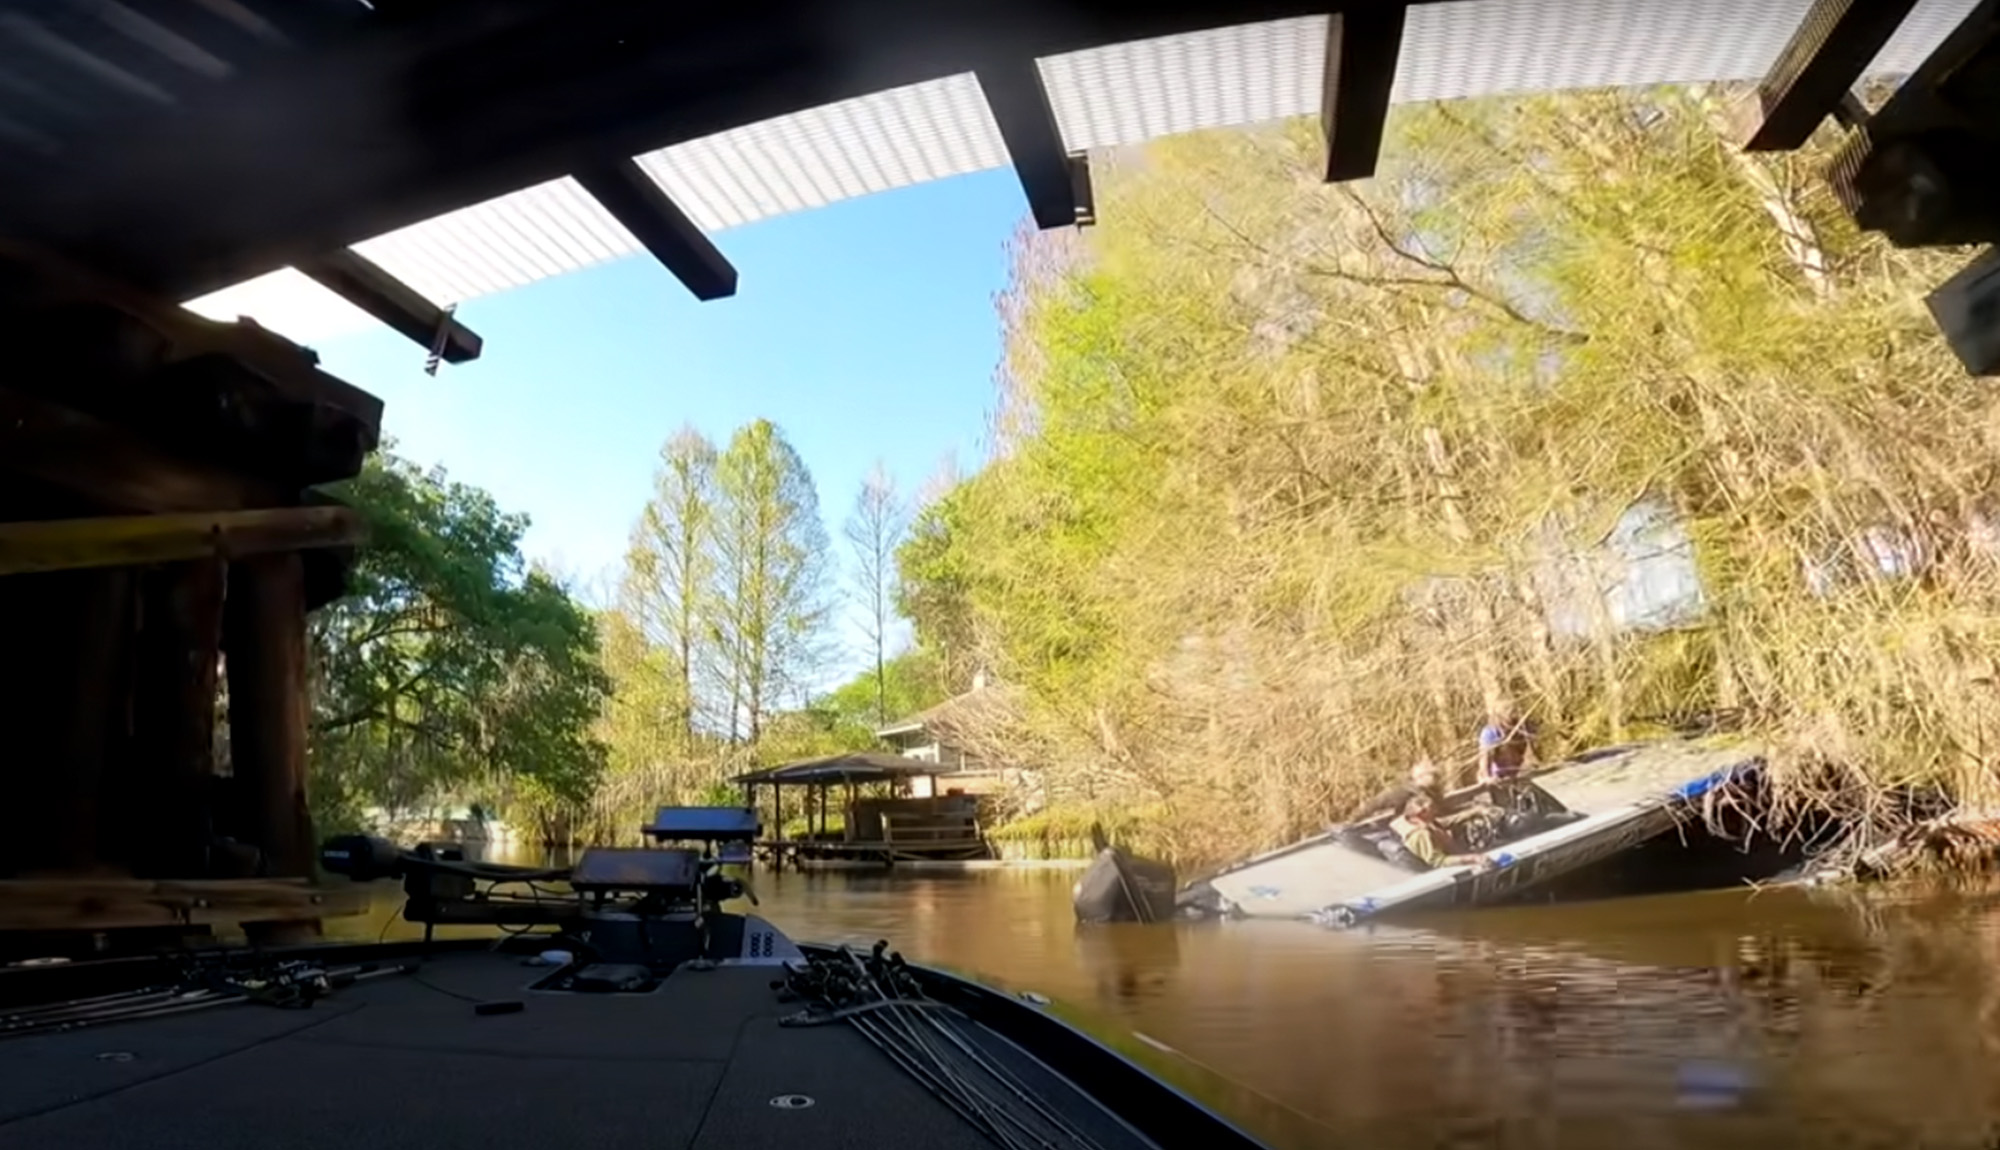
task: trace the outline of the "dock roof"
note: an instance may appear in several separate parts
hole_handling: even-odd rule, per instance
[[[702,0],[641,4],[617,0],[0,0],[0,234],[33,240],[86,266],[227,320],[242,313],[302,342],[382,319],[415,338],[430,330],[448,360],[477,355],[480,343],[441,308],[646,249],[705,299],[734,291],[737,275],[711,238],[732,226],[878,191],[1011,164],[1039,224],[1066,227],[1090,216],[1087,152],[1191,130],[1320,114],[1329,179],[1372,171],[1384,111],[1390,103],[1589,86],[1760,78],[1815,7],[1811,0],[1476,0],[1406,4],[1389,0],[1044,0]],[[1852,70],[1906,74],[1972,9],[1972,0],[1925,0],[1890,34],[1856,37]]]
[[[893,754],[873,752],[854,752],[798,761],[746,773],[735,777],[732,781],[739,784],[779,784],[853,782],[860,783],[896,780],[940,773],[940,764]]]

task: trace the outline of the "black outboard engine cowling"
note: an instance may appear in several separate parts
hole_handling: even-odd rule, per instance
[[[1073,893],[1073,907],[1079,923],[1138,922],[1162,922],[1175,916],[1176,876],[1172,867],[1164,862],[1139,858],[1114,847],[1105,847],[1081,878]]]

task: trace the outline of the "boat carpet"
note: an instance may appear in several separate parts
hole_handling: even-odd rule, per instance
[[[121,1022],[64,1033],[0,1039],[0,1144],[12,1150],[185,1147],[189,1150],[429,1150],[457,1146],[628,1146],[728,1150],[792,1147],[939,1150],[991,1146],[987,1138],[847,1025],[781,1029],[776,1019],[798,1007],[778,1002],[769,984],[778,972],[769,966],[682,970],[649,995],[544,995],[523,990],[541,971],[495,954],[441,956],[414,975],[392,975],[347,987],[307,1011],[238,1004],[174,1017]],[[990,1047],[1040,1094],[1109,1148],[1142,1145],[1135,1137],[1020,1053],[988,1035]],[[525,1001],[519,1014],[476,1016],[473,1000]],[[779,1107],[772,1100],[794,1094],[812,1099],[809,1107]]]

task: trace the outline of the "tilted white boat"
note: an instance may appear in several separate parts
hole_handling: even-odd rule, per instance
[[[1560,809],[1582,816],[1483,852],[1491,867],[1460,865],[1414,872],[1392,863],[1368,843],[1368,834],[1381,832],[1381,820],[1338,828],[1232,865],[1192,882],[1182,893],[1181,905],[1191,911],[1264,918],[1322,918],[1346,924],[1398,909],[1488,904],[1502,900],[1672,831],[1704,795],[1733,780],[1747,780],[1762,768],[1761,751],[1752,747],[1683,740],[1605,750],[1540,773],[1527,782]]]

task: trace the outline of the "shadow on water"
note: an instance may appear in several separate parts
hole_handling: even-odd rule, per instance
[[[1066,1015],[1279,1146],[1874,1147],[2000,1148],[2000,897],[1895,898],[1794,890],[1676,895],[1549,907],[1506,908],[1342,933],[1281,921],[1078,928],[1067,905],[1073,873],[995,870],[966,873],[815,873],[760,876],[761,912],[801,939],[868,942],[885,937],[911,957],[1054,998]],[[377,916],[345,924],[348,936],[415,933],[392,921],[396,892],[386,888]]]

